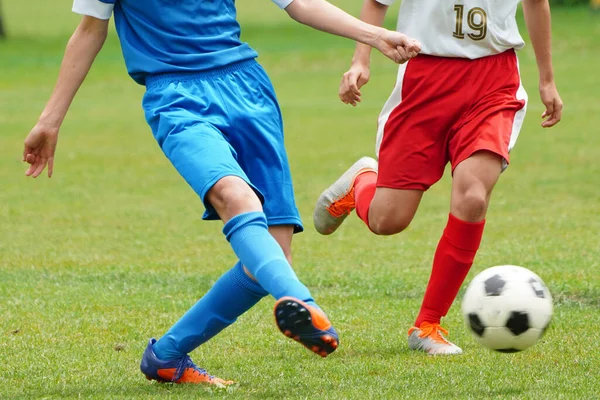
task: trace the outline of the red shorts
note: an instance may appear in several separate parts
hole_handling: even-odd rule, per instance
[[[477,59],[452,58],[420,55],[400,67],[396,85],[379,118],[377,141],[377,150],[379,161],[379,170],[377,186],[400,189],[426,190],[443,176],[446,164],[450,161],[453,168],[476,152],[486,150],[500,155],[508,166],[510,151],[515,143],[525,116],[527,96],[521,84],[516,53],[512,50],[499,54]]]

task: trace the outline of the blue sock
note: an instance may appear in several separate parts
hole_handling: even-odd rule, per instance
[[[177,322],[170,329],[161,339],[152,346],[157,357],[162,360],[169,360],[182,357],[210,339],[232,323],[261,299],[268,294],[260,285],[249,277],[244,271],[242,264],[238,262],[234,267],[221,276],[209,291]]]
[[[276,299],[286,296],[291,296],[314,305],[314,301],[308,289],[300,282],[286,258],[283,251],[275,239],[269,233],[265,214],[261,212],[251,212],[238,215],[225,224],[223,231],[232,248],[242,263],[257,280],[264,289]]]

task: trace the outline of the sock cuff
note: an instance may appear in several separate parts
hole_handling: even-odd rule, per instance
[[[269,294],[259,283],[255,281],[247,275],[243,267],[242,263],[238,261],[233,268],[235,284],[241,289],[249,291],[254,294],[258,296],[265,296]]]
[[[460,249],[468,251],[478,251],[482,239],[485,223],[485,219],[478,222],[468,222],[460,219],[451,214],[449,214],[448,222],[444,231],[444,235],[451,245]]]
[[[378,176],[377,172],[373,171],[368,171],[366,172],[360,173],[356,178],[354,184],[355,188],[358,188],[364,185],[372,184],[376,184],[377,182]]]
[[[266,215],[262,212],[249,212],[240,214],[234,217],[227,222],[223,228],[223,233],[228,241],[230,241],[232,236],[238,231],[243,228],[249,225],[256,225],[264,227],[266,229],[268,229],[267,220]]]
[[[359,218],[364,221],[368,228],[371,230],[368,219],[369,209],[376,190],[376,187],[378,176],[376,172],[373,171],[360,174],[357,176],[354,185],[355,193],[354,193],[356,212]]]

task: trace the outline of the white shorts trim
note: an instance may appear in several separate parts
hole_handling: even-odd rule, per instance
[[[403,82],[408,62],[399,66],[397,77],[396,84],[391,94],[383,107],[378,119],[378,125],[375,151],[378,158],[381,144],[383,139],[385,126],[391,114],[400,104],[402,100],[402,94]]]
[[[516,144],[518,138],[525,119],[527,107],[528,100],[528,96],[523,86],[522,81],[520,77],[520,72],[519,63],[517,57],[517,68],[519,76],[519,87],[516,93],[516,99],[524,102],[524,106],[519,110],[515,114],[511,133],[508,148],[509,154]],[[508,166],[508,162],[505,160],[503,160],[502,170],[504,171]]]
[[[518,89],[516,93],[516,99],[525,102],[523,108],[516,112],[514,119],[510,139],[508,151],[510,152],[515,145],[519,135],[525,118],[528,100],[528,96],[522,84],[522,81],[520,80]]]
[[[294,0],[272,0],[279,8],[284,9],[290,5],[293,1]]]

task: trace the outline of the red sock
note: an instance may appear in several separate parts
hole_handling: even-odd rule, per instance
[[[355,207],[357,215],[366,223],[367,227],[369,226],[368,215],[370,206],[376,190],[377,174],[376,172],[365,172],[357,176],[354,183],[354,189]]]
[[[485,220],[474,223],[463,221],[450,214],[447,225],[440,240],[434,257],[432,271],[421,308],[415,324],[418,328],[424,322],[435,323],[439,324],[442,317],[446,315],[454,300],[472,265],[483,234]]]

